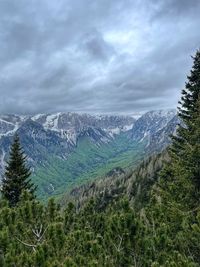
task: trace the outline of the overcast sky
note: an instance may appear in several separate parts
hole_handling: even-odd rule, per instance
[[[180,92],[183,87],[192,64],[191,57],[200,46],[200,0],[61,0],[0,0],[0,113],[7,113],[30,114],[63,111],[98,113],[123,113],[131,114],[155,109],[176,107]]]

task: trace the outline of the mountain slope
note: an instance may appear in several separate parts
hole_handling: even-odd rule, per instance
[[[138,144],[139,143],[130,142],[125,135],[120,135],[108,143],[101,143],[101,145],[95,143],[87,136],[82,136],[79,140],[76,147],[66,160],[52,156],[45,165],[38,168],[34,174],[33,179],[39,186],[38,193],[40,197],[53,194],[54,195],[59,195],[64,192],[69,190],[81,183],[86,183],[99,177],[103,177],[106,173],[115,167],[122,166],[120,167],[127,168],[136,165],[138,161],[144,157],[144,143]]]
[[[0,159],[0,172],[3,173],[4,164],[8,156],[9,149],[14,133],[18,133],[26,155],[28,156],[28,163],[32,168],[33,173],[32,178],[34,182],[38,185],[38,196],[44,199],[52,195],[60,196],[64,191],[69,190],[78,185],[96,179],[96,177],[103,177],[108,172],[114,168],[120,167],[124,169],[134,166],[142,159],[155,151],[160,151],[165,148],[169,141],[165,133],[174,133],[176,126],[176,117],[174,111],[152,111],[143,115],[135,122],[135,118],[124,116],[94,116],[86,114],[65,113],[47,114],[40,114],[33,116],[1,116]],[[174,123],[170,123],[174,117]]]
[[[68,112],[68,113],[43,114],[38,114],[36,115],[31,117],[31,119],[43,125],[45,128],[58,131],[61,130],[68,130],[72,128],[73,126],[76,131],[81,129],[82,128],[87,125],[87,126],[108,129],[113,129],[117,127],[119,127],[123,128],[123,126],[129,125],[133,124],[135,120],[134,118],[129,116],[101,115],[80,114],[76,113],[72,113]]]
[[[62,158],[66,158],[71,151],[71,148],[76,146],[77,141],[81,135],[88,133],[88,134],[92,139],[96,130],[96,138],[98,139],[97,135],[100,137],[102,142],[105,141],[111,140],[113,136],[113,131],[125,131],[126,127],[131,128],[135,120],[133,117],[119,116],[101,116],[97,117],[92,115],[71,113],[59,113],[48,115],[40,114],[33,116],[4,115],[0,116],[0,150],[1,162],[3,163],[4,159],[7,155],[12,138],[15,133],[19,134],[26,154],[27,154],[32,165],[36,165],[38,161],[41,161],[41,156],[45,161],[45,157],[52,153]],[[0,164],[0,174],[2,171],[3,164]],[[36,147],[38,151],[34,151]],[[37,154],[37,156],[33,155]]]
[[[137,140],[139,142],[146,138],[147,139],[148,139],[154,134],[166,126],[167,126],[168,122],[175,116],[176,116],[176,110],[159,110],[157,111],[151,111],[146,113],[137,120],[133,126],[133,127],[130,132],[130,136],[133,140]]]
[[[162,151],[163,148],[168,146],[171,142],[171,138],[170,135],[175,135],[179,124],[180,124],[180,119],[177,117],[179,116],[174,116],[167,124],[167,125],[153,134],[149,137],[148,145],[147,149],[149,152],[154,151],[158,151],[158,152]]]
[[[122,170],[116,174],[115,170],[108,172],[104,177],[92,182],[76,187],[71,191],[66,193],[61,202],[63,206],[65,203],[70,201],[76,204],[76,206],[80,208],[92,198],[97,198],[101,204],[101,209],[104,205],[106,206],[114,200],[124,196],[128,197],[130,201],[135,208],[140,208],[140,204],[144,205],[147,200],[150,190],[157,181],[158,174],[161,169],[166,162],[169,162],[169,156],[166,150],[161,153],[153,155],[142,161],[137,167],[133,165],[132,169]],[[114,172],[115,174],[111,174]]]

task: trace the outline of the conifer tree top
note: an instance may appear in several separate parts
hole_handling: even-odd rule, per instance
[[[193,58],[193,64],[192,69],[190,75],[187,77],[188,79],[187,83],[186,81],[185,89],[182,90],[182,94],[181,101],[178,103],[182,105],[179,108],[179,115],[182,120],[183,120],[185,124],[190,119],[192,115],[196,110],[197,109],[195,104],[197,101],[199,97],[200,93],[200,50],[197,50],[196,54]]]

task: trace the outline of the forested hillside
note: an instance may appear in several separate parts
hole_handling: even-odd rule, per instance
[[[63,207],[69,201],[73,203],[78,209],[83,206],[87,203],[88,199],[93,198],[97,199],[101,206],[107,206],[108,203],[120,198],[126,196],[130,203],[136,207],[137,206],[143,205],[149,193],[151,188],[157,180],[159,171],[163,168],[164,163],[168,163],[170,159],[167,151],[166,150],[161,153],[150,156],[139,164],[140,165],[132,170],[130,169],[125,170],[116,168],[109,172],[107,174],[104,178],[98,179],[95,181],[75,188],[69,192],[66,193],[62,199],[61,204]]]
[[[61,204],[51,199],[46,206],[40,203],[29,189],[24,168],[21,174],[11,156],[12,168],[8,168],[7,177],[12,178],[9,173],[16,168],[19,174],[14,177],[15,184],[21,193],[19,199],[13,198],[16,193],[11,190],[9,181],[4,181],[2,192],[3,197],[0,202],[0,267],[20,267],[24,266],[37,267],[79,266],[92,267],[119,267],[123,266],[148,267],[200,267],[200,51],[196,52],[192,70],[188,78],[185,89],[183,90],[179,108],[179,117],[182,122],[172,140],[172,144],[167,150],[158,155],[154,155],[144,162],[135,170],[124,174],[122,170],[118,169],[110,173],[102,180],[72,191]],[[75,204],[68,202],[71,197]]]

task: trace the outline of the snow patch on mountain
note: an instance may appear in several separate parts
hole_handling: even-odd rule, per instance
[[[41,113],[42,114],[37,114],[31,117],[32,120],[35,121],[39,120],[41,117],[45,116],[45,114]]]
[[[67,142],[72,143],[70,144],[75,145],[77,140],[77,134],[75,130],[76,129],[71,129],[69,130],[61,130],[60,133],[62,138],[67,140]]]
[[[132,138],[133,139],[140,142],[144,140],[144,139],[148,139],[151,135],[159,131],[168,124],[168,123],[176,114],[176,110],[172,109],[174,110],[158,110],[147,112],[136,121],[131,130],[131,134]]]
[[[117,135],[121,133],[122,132],[126,132],[132,129],[133,128],[133,124],[129,124],[131,125],[126,125],[121,127],[109,128],[108,129],[104,128],[103,130],[109,134],[113,137],[115,135]]]
[[[45,127],[43,128],[50,129],[55,131],[59,131],[58,125],[58,121],[61,114],[62,113],[55,113],[57,114],[52,114],[47,116],[46,119],[46,121],[43,126]]]

